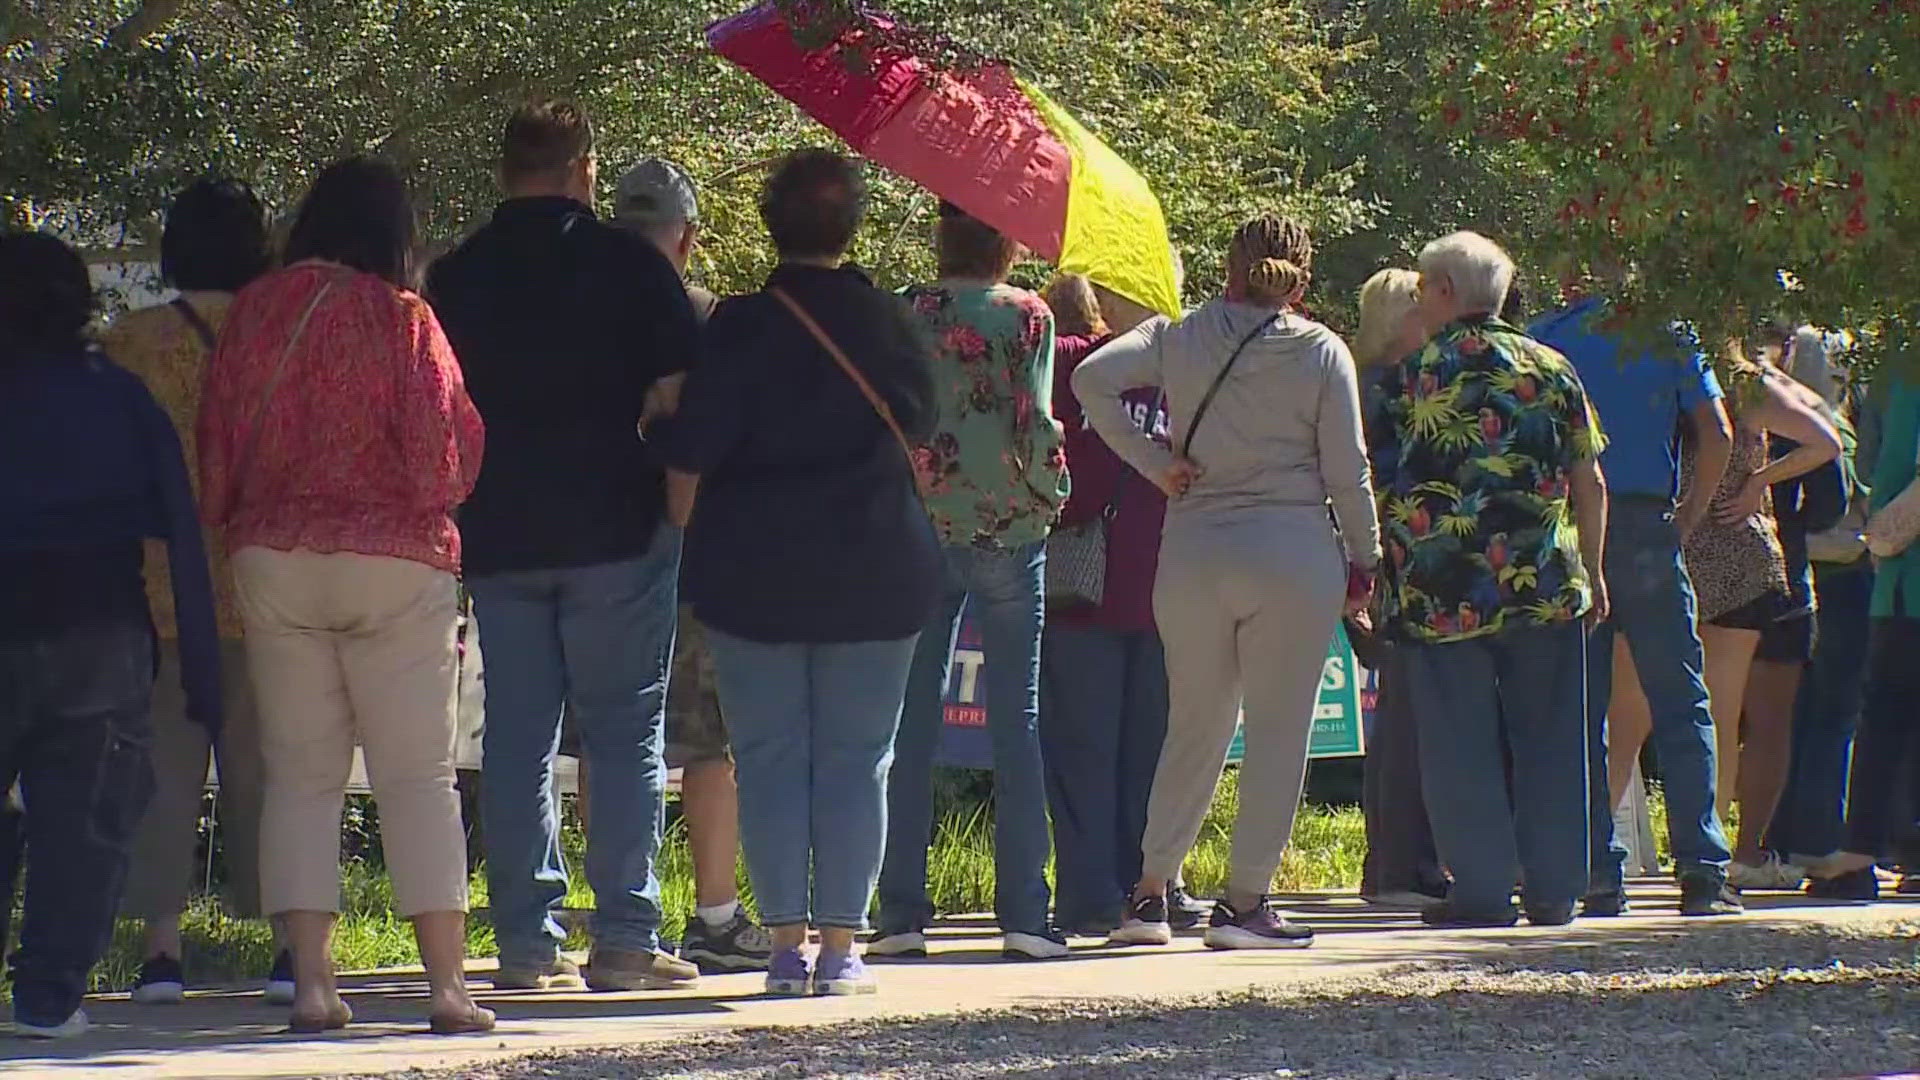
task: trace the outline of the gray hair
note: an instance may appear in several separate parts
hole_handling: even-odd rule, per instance
[[[1502,309],[1515,276],[1515,263],[1497,243],[1477,233],[1462,230],[1431,242],[1421,252],[1418,262],[1423,276],[1448,278],[1464,311],[1497,314]]]
[[[613,221],[619,226],[652,238],[674,240],[688,227],[698,224],[698,205],[692,180],[685,170],[673,162],[657,158],[649,158],[638,162],[619,179],[614,202]]]

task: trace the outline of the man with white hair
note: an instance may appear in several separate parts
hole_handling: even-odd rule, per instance
[[[1367,427],[1387,552],[1385,619],[1404,646],[1406,687],[1418,727],[1422,775],[1438,852],[1455,877],[1450,896],[1422,916],[1434,926],[1509,926],[1518,920],[1513,883],[1523,881],[1525,913],[1536,926],[1570,922],[1588,883],[1585,628],[1581,619],[1604,619],[1608,597],[1601,572],[1607,497],[1597,461],[1603,441],[1578,376],[1565,358],[1497,318],[1514,275],[1513,263],[1497,244],[1474,233],[1458,233],[1429,244],[1420,257],[1422,311],[1436,337],[1384,375]],[[1502,773],[1511,756],[1511,799]]]

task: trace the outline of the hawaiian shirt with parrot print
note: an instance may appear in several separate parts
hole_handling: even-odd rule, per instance
[[[1398,638],[1435,644],[1487,635],[1515,625],[1546,625],[1581,617],[1592,603],[1569,496],[1571,471],[1577,463],[1597,458],[1605,443],[1576,371],[1564,356],[1498,319],[1474,318],[1451,323],[1424,347],[1384,373],[1368,401],[1368,438],[1387,556],[1386,625]]]

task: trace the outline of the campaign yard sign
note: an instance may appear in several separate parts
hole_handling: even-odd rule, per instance
[[[941,764],[955,767],[992,769],[991,743],[986,729],[985,658],[976,627],[969,620],[963,624],[949,672],[943,726],[936,760]],[[1371,675],[1359,666],[1343,629],[1337,629],[1324,663],[1309,752],[1314,759],[1364,756],[1366,719],[1362,697]],[[1244,753],[1243,736],[1237,731],[1227,761],[1239,763]]]

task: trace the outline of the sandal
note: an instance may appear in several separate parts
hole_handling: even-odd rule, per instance
[[[290,1017],[288,1031],[297,1034],[314,1034],[343,1029],[353,1020],[352,1009],[342,1000],[336,1000],[335,1006],[322,1015],[303,1015],[297,1012]]]
[[[464,1011],[450,1014],[436,1014],[430,1017],[430,1031],[437,1035],[452,1035],[489,1032],[495,1027],[496,1017],[492,1011],[477,1005],[469,1005]]]

